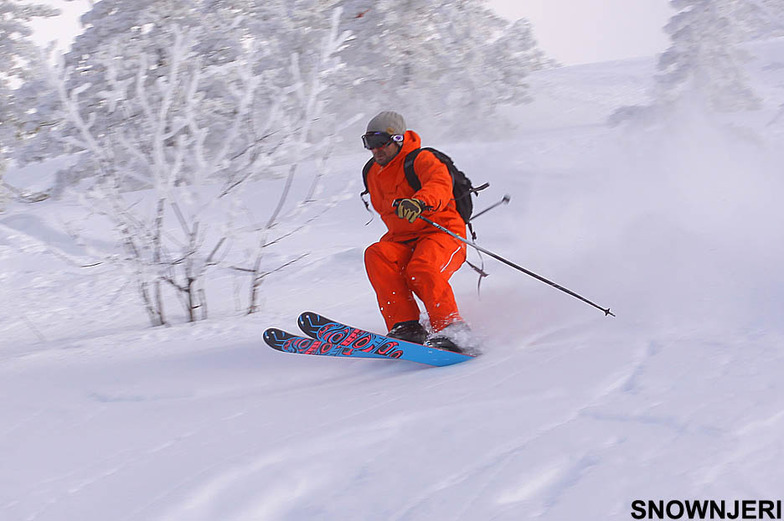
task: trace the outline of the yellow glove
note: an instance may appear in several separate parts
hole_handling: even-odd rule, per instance
[[[401,199],[398,203],[396,210],[396,214],[399,218],[407,220],[412,223],[417,219],[425,208],[425,204],[423,202],[416,199]]]

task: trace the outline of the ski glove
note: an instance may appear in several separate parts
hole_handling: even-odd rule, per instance
[[[407,220],[412,223],[417,219],[425,208],[425,204],[423,202],[416,199],[400,199],[397,205],[396,214],[399,218]]]

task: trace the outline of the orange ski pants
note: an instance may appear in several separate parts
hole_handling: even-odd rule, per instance
[[[439,331],[448,325],[461,319],[449,280],[466,259],[466,245],[445,234],[429,234],[414,241],[405,243],[382,241],[373,244],[365,250],[365,264],[368,277],[376,293],[379,307],[389,331],[397,322],[419,320],[420,312],[414,294],[422,301],[428,313],[433,331]]]

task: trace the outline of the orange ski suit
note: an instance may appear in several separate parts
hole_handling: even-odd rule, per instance
[[[413,295],[419,298],[427,310],[433,330],[439,331],[450,324],[461,319],[449,280],[466,259],[466,245],[418,218],[412,223],[397,217],[393,203],[396,199],[411,198],[420,200],[429,208],[422,215],[465,238],[466,225],[456,208],[453,198],[451,177],[446,166],[427,150],[419,153],[414,164],[414,170],[421,183],[421,189],[415,192],[406,179],[404,171],[404,161],[407,154],[421,146],[420,138],[414,131],[408,130],[400,152],[384,167],[374,162],[367,176],[367,185],[373,207],[380,215],[388,230],[379,240],[365,250],[365,264],[368,277],[376,293],[379,307],[389,331],[397,322],[419,320],[420,312]]]

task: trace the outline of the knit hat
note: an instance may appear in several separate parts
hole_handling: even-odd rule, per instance
[[[390,111],[384,111],[375,116],[368,124],[367,129],[367,133],[376,132],[384,132],[390,135],[401,135],[405,134],[406,126],[404,119],[400,114]]]

